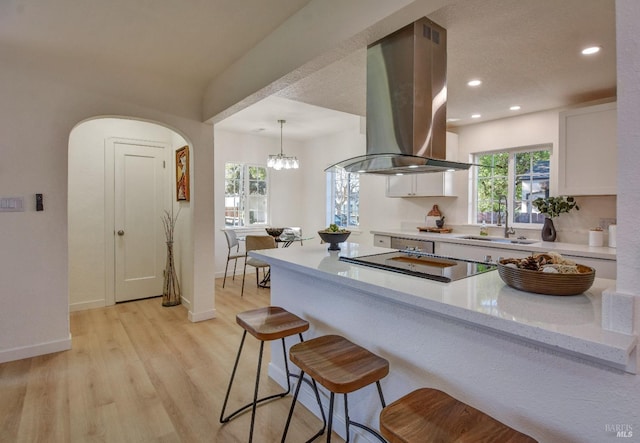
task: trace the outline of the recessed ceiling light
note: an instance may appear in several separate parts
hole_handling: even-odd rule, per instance
[[[581,53],[584,55],[592,55],[598,53],[601,49],[601,47],[597,46],[591,46],[593,47],[588,47],[582,50]]]
[[[460,120],[459,118],[449,118],[445,121],[450,122],[456,122]]]
[[[476,119],[481,117],[481,114],[474,114],[470,116],[472,117],[470,118]]]
[[[402,176],[405,174],[401,173],[397,173],[394,175],[398,176]]]
[[[475,80],[472,80],[467,83],[468,85],[469,86],[474,87],[478,86],[482,84],[482,81],[477,79],[473,79]]]
[[[515,106],[511,106],[510,109],[512,111],[516,111],[521,109],[522,108],[518,105],[513,105]]]
[[[409,165],[408,168],[412,169],[417,168],[418,168],[418,165]]]

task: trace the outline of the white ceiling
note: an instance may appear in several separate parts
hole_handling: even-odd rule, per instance
[[[572,105],[616,96],[615,0],[473,0],[454,3],[431,14],[430,18],[448,30],[448,93],[447,116],[461,120],[449,125],[457,126]],[[255,131],[258,122],[267,129],[263,135],[279,135],[276,109],[284,114],[293,115],[286,130],[297,138],[303,137],[297,129],[298,122],[308,128],[317,116],[308,112],[304,103],[364,117],[366,113],[366,49],[362,48],[339,61],[303,79],[277,94],[280,100],[270,97],[228,118],[223,125],[234,130]],[[581,55],[579,50],[590,45],[600,45],[603,51],[589,59]],[[318,120],[314,135],[331,130],[332,121]],[[474,77],[484,81],[480,87],[472,89],[465,84]],[[521,111],[510,111],[509,106],[521,105]],[[469,116],[479,112],[483,117],[476,120]]]
[[[280,136],[280,126],[277,120],[285,120],[282,129],[283,138],[301,141],[308,140],[320,136],[341,131],[348,128],[353,128],[355,119],[359,121],[360,117],[356,115],[288,99],[277,96],[270,96],[260,102],[248,107],[217,124],[216,128],[235,132],[248,133],[264,136]]]
[[[115,75],[135,72],[196,86],[204,90],[208,82],[309,2],[305,0],[187,0],[46,0],[1,0],[0,5],[0,53],[15,55],[34,66],[38,59],[59,60],[77,71],[95,72],[100,69]],[[459,125],[471,123],[470,115],[477,112],[483,115],[482,120],[511,116],[508,106],[521,104],[523,113],[559,107],[615,96],[615,0],[459,0],[428,16],[448,30],[448,116],[460,118]],[[293,137],[318,134],[336,128],[344,114],[330,114],[328,109],[360,116],[365,115],[365,49],[362,48],[267,99],[233,115],[223,123],[234,130],[254,132],[264,127],[266,135],[279,135],[278,119],[286,119],[285,133]],[[591,43],[602,46],[602,52],[589,60],[581,57],[578,50]],[[480,89],[468,89],[466,81],[478,77],[484,82]]]
[[[6,50],[11,48],[33,58],[45,55],[49,58],[57,57],[75,63],[81,70],[83,66],[119,66],[122,71],[135,70],[162,76],[169,79],[181,79],[204,88],[209,81],[249,50],[311,0],[80,0],[0,0],[0,47]]]

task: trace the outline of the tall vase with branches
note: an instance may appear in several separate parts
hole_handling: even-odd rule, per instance
[[[538,198],[532,201],[533,206],[542,214],[546,217],[541,232],[542,240],[552,242],[556,240],[557,233],[552,219],[563,213],[567,213],[574,209],[578,210],[580,209],[573,196],[560,196],[554,197]]]
[[[162,306],[174,306],[181,303],[181,293],[180,286],[175,268],[173,249],[174,232],[177,220],[180,212],[179,210],[175,215],[171,212],[165,210],[162,219],[166,238],[167,252],[166,268],[165,269],[163,291]]]

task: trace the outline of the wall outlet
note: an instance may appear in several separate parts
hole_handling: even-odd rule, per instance
[[[0,197],[0,212],[24,212],[24,197]]]

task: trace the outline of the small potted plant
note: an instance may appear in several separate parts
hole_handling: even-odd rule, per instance
[[[545,219],[541,233],[543,241],[555,241],[557,233],[552,219],[563,213],[567,213],[574,209],[580,210],[573,196],[560,196],[554,197],[538,198],[532,201],[532,205],[538,210],[538,212],[544,215]]]
[[[323,241],[330,244],[328,250],[332,251],[336,250],[340,250],[338,243],[346,241],[349,236],[351,232],[345,229],[340,228],[337,224],[331,224],[328,228],[318,231],[319,235]]]

